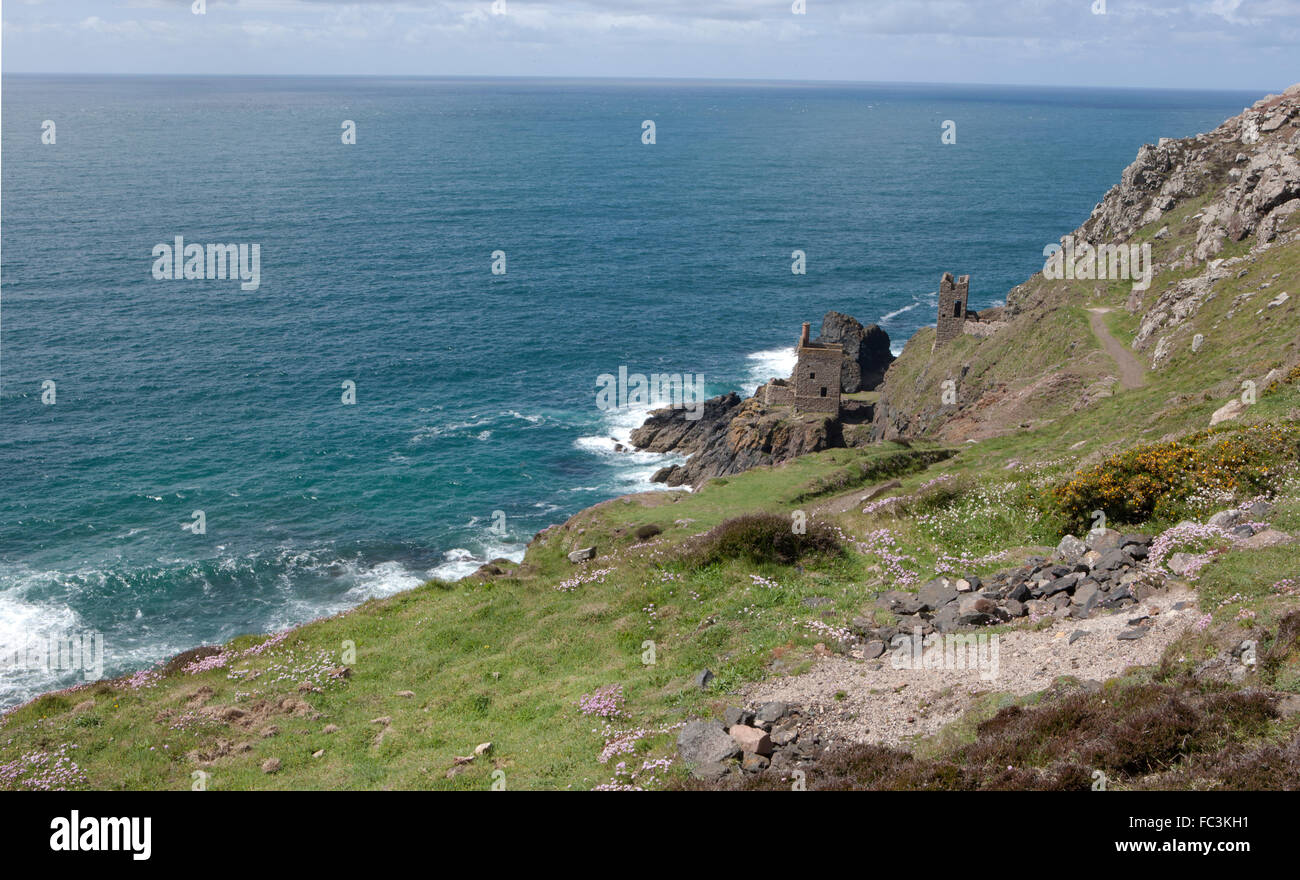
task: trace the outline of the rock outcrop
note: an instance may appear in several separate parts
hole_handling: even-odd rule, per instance
[[[1229,239],[1240,242],[1254,233],[1267,242],[1276,237],[1278,224],[1300,208],[1300,162],[1294,152],[1300,141],[1300,84],[1279,95],[1270,95],[1207,134],[1179,140],[1167,139],[1141,148],[1135,161],[1124,171],[1120,183],[1109,192],[1075,236],[1096,244],[1126,239],[1143,226],[1156,221],[1177,204],[1213,191],[1227,179],[1228,185],[1217,190],[1198,216],[1195,251],[1187,255],[1186,266],[1215,257]]]
[[[631,442],[639,449],[651,452],[690,455],[718,445],[742,402],[739,395],[734,392],[705,401],[701,418],[690,421],[688,411],[683,409],[662,409],[652,412],[644,423],[630,434]]]
[[[769,768],[784,771],[810,766],[822,753],[821,737],[804,710],[781,702],[767,702],[751,709],[735,706],[726,709],[723,722],[692,720],[685,726],[678,740],[678,752],[695,778],[715,781],[730,775],[759,773]]]
[[[873,391],[883,382],[886,371],[894,359],[890,349],[890,340],[888,334],[875,324],[865,327],[853,317],[832,310],[824,316],[819,337],[815,341],[819,343],[841,344],[843,348],[843,361],[841,373],[841,392],[846,393]]]
[[[652,477],[652,481],[674,486],[690,485],[696,487],[715,477],[732,475],[756,466],[776,464],[803,455],[842,445],[838,419],[824,414],[794,414],[787,408],[766,409],[755,397],[735,406],[720,403],[715,409],[717,416],[708,428],[678,430],[673,421],[685,417],[682,411],[662,410],[652,414],[651,420],[632,434],[633,443],[649,451],[682,453],[691,455],[687,463],[663,468]],[[724,400],[717,397],[707,403]]]

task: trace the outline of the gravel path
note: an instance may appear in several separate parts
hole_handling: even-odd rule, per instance
[[[1101,343],[1109,356],[1115,361],[1120,373],[1120,379],[1124,388],[1129,389],[1141,387],[1145,384],[1145,369],[1131,351],[1112,335],[1106,326],[1102,316],[1111,310],[1107,308],[1091,308],[1089,317],[1091,330]]]
[[[1059,675],[1102,681],[1117,676],[1130,666],[1151,664],[1159,660],[1166,647],[1198,618],[1195,593],[1182,586],[1155,595],[1138,605],[1113,614],[1082,620],[1064,619],[1041,631],[1019,630],[998,634],[995,668],[987,663],[991,651],[984,649],[985,669],[895,669],[892,651],[875,660],[866,661],[837,655],[821,659],[808,673],[761,682],[743,693],[748,706],[776,700],[797,704],[811,713],[826,742],[869,742],[893,746],[912,736],[931,734],[963,715],[978,695],[999,691],[1025,695],[1048,688]],[[1119,633],[1135,629],[1127,622],[1145,615],[1151,618],[1148,632],[1136,641],[1119,640]],[[1070,634],[1080,630],[1089,633],[1070,644]]]

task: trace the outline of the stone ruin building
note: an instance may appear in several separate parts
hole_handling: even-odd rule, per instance
[[[976,312],[968,308],[969,276],[964,274],[955,280],[951,273],[945,273],[941,280],[934,350],[944,345],[963,334],[984,338],[992,335],[1006,326],[1003,307],[993,307]]]
[[[961,335],[967,318],[969,289],[969,275],[960,276],[955,283],[952,273],[943,273],[940,286],[935,348],[944,345]]]
[[[840,410],[841,390],[841,371],[844,354],[843,344],[810,341],[810,324],[804,322],[796,351],[797,361],[791,380],[774,380],[762,388],[764,403],[770,406],[792,406],[795,413],[818,413],[838,415]]]

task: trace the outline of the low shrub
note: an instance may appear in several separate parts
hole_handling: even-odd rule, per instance
[[[863,461],[851,463],[806,483],[787,499],[790,503],[799,504],[809,500],[845,491],[869,483],[876,482],[915,473],[955,455],[955,451],[947,449],[914,450],[910,449]]]
[[[804,558],[815,556],[839,556],[844,550],[833,528],[820,520],[807,521],[802,534],[795,532],[793,520],[789,517],[768,513],[745,515],[725,520],[704,535],[688,543],[681,552],[681,560],[694,567],[704,567],[714,563],[736,559],[744,559],[758,564],[771,563],[791,565]]]
[[[662,533],[662,529],[658,524],[643,524],[636,529],[634,534],[639,541],[646,541]]]

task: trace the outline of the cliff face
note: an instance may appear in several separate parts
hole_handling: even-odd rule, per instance
[[[1158,381],[1180,363],[1213,387],[1217,368],[1233,370],[1232,362],[1215,358],[1237,348],[1236,368],[1247,379],[1247,350],[1294,358],[1285,341],[1297,337],[1296,264],[1300,246],[1300,85],[1264,99],[1206,134],[1145,146],[1080,227],[1061,241],[1077,259],[1123,245],[1127,254],[1148,247],[1149,286],[1135,285],[1136,272],[1120,280],[1094,271],[1040,272],[1007,294],[1005,310],[984,334],[970,334],[932,352],[933,330],[918,332],[886,375],[872,428],[873,440],[930,437],[958,440],[993,436],[1082,409],[1115,392],[1123,371],[1089,321],[1099,314],[1124,330],[1124,343]]]

